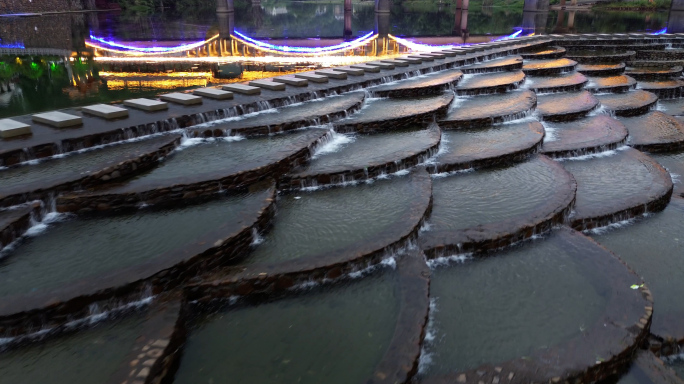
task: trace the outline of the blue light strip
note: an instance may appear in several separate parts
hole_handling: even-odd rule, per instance
[[[502,37],[491,41],[499,41],[511,39],[515,38],[521,34],[522,33],[522,29],[519,30],[508,36]]]
[[[234,34],[247,41],[261,48],[290,53],[305,53],[309,54],[322,53],[348,48],[353,46],[364,40],[365,40],[373,36],[373,31],[352,41],[346,42],[331,46],[310,48],[312,47],[295,47],[279,45],[274,45],[253,39],[235,30]]]
[[[188,50],[193,49],[206,43],[208,41],[199,41],[199,42],[172,47],[154,47],[144,48],[124,45],[102,39],[90,34],[91,39],[110,46],[119,48],[138,52],[159,53],[169,52],[171,51]]]
[[[659,35],[667,33],[667,28],[665,28],[656,32],[652,33],[652,35]]]

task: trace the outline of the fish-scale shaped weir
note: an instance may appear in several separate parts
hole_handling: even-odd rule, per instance
[[[466,129],[443,132],[441,153],[437,159],[437,164],[430,166],[430,171],[434,173],[450,172],[460,170],[499,165],[505,165],[527,158],[538,149],[544,136],[544,127],[538,121],[511,123],[499,125],[486,129]]]
[[[657,153],[648,154],[666,169],[670,173],[674,183],[674,193],[680,196],[684,197],[684,151],[677,152]]]
[[[573,50],[566,53],[566,58],[573,60],[581,64],[615,64],[631,60],[636,56],[636,52],[632,51],[622,52],[616,52],[593,50]]]
[[[465,74],[471,74],[486,73],[507,71],[520,70],[523,66],[523,59],[519,56],[509,56],[507,57],[490,60],[481,63],[465,66],[458,69]]]
[[[433,122],[435,116],[440,117],[444,115],[454,98],[453,92],[446,92],[438,96],[434,96],[406,99],[377,99],[367,100],[362,110],[348,118],[334,124],[335,131],[342,133],[358,132],[363,133],[377,132],[422,126],[426,126]]]
[[[643,153],[631,148],[617,150],[612,155],[576,160],[567,160],[562,163],[566,170],[572,173],[577,181],[577,193],[574,211],[570,217],[572,227],[579,230],[592,229],[631,218],[643,213],[662,210],[670,200],[673,188],[673,184],[669,173],[653,159]]]
[[[555,76],[528,78],[524,86],[526,88],[534,91],[540,93],[574,91],[580,90],[587,84],[588,80],[585,76],[580,73],[574,72],[573,73],[563,74]]]
[[[134,208],[143,204],[169,204],[174,201],[208,198],[215,196],[220,189],[236,189],[245,187],[266,177],[282,174],[307,161],[318,144],[331,134],[327,129],[309,129],[295,132],[249,139],[229,138],[208,139],[200,143],[175,152],[160,163],[158,167],[127,182],[105,190],[89,191],[61,196],[57,202],[57,209],[64,212],[87,212]]]
[[[428,130],[403,130],[368,135],[354,134],[336,134],[344,136],[332,139],[346,142],[343,147],[332,152],[322,154],[314,159],[309,163],[282,178],[279,185],[281,189],[309,187],[363,180],[389,174],[412,167],[426,160],[437,152],[441,139],[441,129],[434,123]]]
[[[543,119],[549,121],[567,121],[576,119],[585,116],[599,105],[598,99],[588,91],[579,91],[581,92],[563,93],[538,96],[537,101],[537,114]]]
[[[44,198],[51,193],[93,186],[126,178],[154,167],[159,159],[164,157],[180,143],[180,135],[174,134],[128,143],[116,144],[100,149],[89,150],[82,153],[74,152],[62,157],[44,160],[36,164],[24,164],[0,170],[0,205],[13,205],[22,203],[26,201]]]
[[[658,101],[658,96],[653,93],[641,90],[637,90],[625,93],[596,95],[602,106],[613,113],[618,116],[634,116],[643,114],[649,111]]]
[[[444,91],[453,87],[460,81],[463,76],[463,72],[456,70],[446,70],[433,73],[427,74],[374,87],[366,89],[372,94],[378,97],[385,97],[404,98],[425,96],[432,95],[439,95]]]
[[[571,122],[561,122],[557,123],[549,122],[545,123],[546,134],[541,152],[550,157],[569,157],[586,155],[615,149],[624,144],[627,138],[628,132],[624,125],[612,117],[604,115],[598,115]]]
[[[135,213],[104,218],[78,219],[74,218],[50,225],[42,234],[30,237],[6,255],[0,268],[3,283],[0,289],[0,315],[4,316],[47,307],[48,314],[42,317],[59,316],[65,321],[63,310],[73,314],[82,309],[87,310],[89,303],[116,295],[118,289],[123,293],[129,292],[147,281],[168,288],[183,278],[184,274],[195,274],[197,265],[207,268],[233,260],[242,253],[252,240],[252,228],[262,226],[261,221],[268,220],[272,214],[272,203],[275,192],[274,188],[266,188],[224,197],[209,203],[178,208]],[[63,307],[54,308],[54,303],[65,302]]]
[[[684,116],[684,98],[676,98],[674,99],[659,99],[657,106],[657,110],[661,111],[669,115],[676,116]]]
[[[537,97],[535,93],[527,90],[503,93],[469,98],[457,99],[454,105],[445,117],[438,122],[443,129],[470,128],[491,126],[496,123],[512,120],[523,117],[534,109],[537,103]]]
[[[459,84],[456,90],[457,95],[469,95],[471,96],[484,94],[501,93],[506,92],[519,87],[525,81],[525,74],[521,71],[507,72],[464,76],[464,78]]]
[[[553,59],[557,59],[563,57],[566,53],[566,49],[562,47],[556,46],[545,48],[544,49],[529,53],[521,53],[520,56],[524,59],[528,60],[530,59],[534,60]]]
[[[626,68],[625,74],[638,80],[665,80],[681,76],[684,69],[682,66],[673,66],[659,67],[655,66],[653,67],[632,67]]]
[[[672,79],[668,80],[639,81],[637,88],[654,93],[661,99],[668,99],[679,98],[684,95],[684,81],[679,79]]]
[[[562,221],[573,203],[576,186],[573,177],[554,161],[544,156],[537,156],[528,161],[505,168],[489,169],[446,176],[433,179],[433,211],[429,221],[431,229],[421,235],[422,245],[428,257],[435,257],[456,252],[482,251],[502,247],[531,236],[536,232],[541,232]]]
[[[635,88],[637,84],[636,80],[626,75],[617,75],[619,76],[599,77],[591,77],[585,88],[586,89],[594,93],[614,93],[627,92],[630,90]]]
[[[633,223],[616,228],[597,230],[591,237],[615,253],[647,281],[657,302],[650,331],[661,337],[684,341],[684,324],[680,321],[684,313],[684,303],[681,299],[681,293],[684,288],[684,281],[680,278],[684,270],[684,242],[680,238],[684,230],[684,199],[674,197],[665,210],[637,220]]]
[[[488,258],[469,260],[449,268],[434,268],[431,279],[430,294],[435,303],[433,339],[426,344],[432,360],[423,371],[421,382],[426,384],[447,383],[470,383],[506,381],[520,383],[543,382],[594,382],[606,378],[630,363],[624,355],[631,355],[648,334],[646,325],[650,318],[653,303],[646,287],[638,287],[642,280],[627,268],[619,259],[590,239],[567,228],[561,228],[540,239],[499,252]],[[638,289],[630,289],[635,283]]]
[[[652,152],[662,152],[675,150],[684,148],[684,124],[678,119],[659,111],[653,111],[640,116],[619,118],[622,123],[626,126],[630,134],[628,144],[640,150]]]
[[[363,382],[370,378],[391,343],[401,307],[398,276],[392,269],[359,279],[352,279],[340,284],[324,286],[282,299],[253,305],[237,305],[217,313],[201,315],[190,328],[182,359],[174,382],[178,384],[208,382],[220,377],[229,378],[232,383],[265,383],[270,382],[293,383],[338,383]]]
[[[624,63],[619,63],[617,64],[580,64],[576,67],[576,71],[581,73],[587,76],[614,76],[624,74],[626,67]]]
[[[559,58],[561,59],[539,60],[526,60],[522,68],[524,73],[529,76],[540,76],[556,74],[573,71],[577,65],[577,62],[566,58]]]
[[[684,382],[671,364],[679,359],[675,358],[671,360],[667,359],[662,360],[649,350],[639,350],[632,363],[627,371],[619,377],[617,383],[622,384],[638,383],[641,384],[681,384]]]
[[[189,135],[197,137],[215,137],[240,135],[244,136],[276,133],[314,125],[320,125],[341,119],[358,110],[361,106],[366,96],[363,92],[353,92],[344,95],[328,97],[296,104],[276,109],[272,109],[232,118],[226,119],[221,122],[212,122],[206,127],[193,128],[189,130]]]

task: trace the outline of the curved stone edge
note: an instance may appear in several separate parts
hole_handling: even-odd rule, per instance
[[[619,313],[624,303],[618,302],[615,291],[629,286],[627,280],[613,283],[613,285],[624,282],[625,286],[613,286],[611,299],[604,312],[604,316],[581,336],[576,337],[558,346],[539,352],[531,358],[518,358],[494,365],[488,364],[466,371],[431,377],[422,380],[420,384],[470,383],[474,384],[485,383],[563,383],[567,384],[574,383],[597,382],[618,374],[631,362],[636,351],[644,344],[648,337],[652,318],[653,306],[653,298],[647,286],[642,283],[638,289],[641,299],[644,303],[644,313],[635,324],[619,324],[616,319],[608,322],[603,317],[613,318],[612,313]],[[594,360],[595,356],[587,356],[591,345],[601,343],[607,332],[611,332],[620,338],[622,349],[614,352],[610,359],[597,362],[584,368],[578,368],[576,361],[565,367],[559,367],[559,362],[573,361],[567,356],[559,356],[559,354],[574,355],[576,359]],[[591,239],[564,226],[557,229],[567,236],[579,238],[604,250],[626,268],[636,281],[642,281],[624,262]]]
[[[535,154],[539,152],[542,147],[545,132],[542,125],[537,122],[541,127],[541,134],[538,141],[531,143],[532,145],[520,148],[505,154],[487,157],[474,157],[458,163],[439,163],[438,157],[438,163],[427,167],[428,171],[432,174],[439,173],[460,171],[470,169],[479,169],[491,167],[510,165],[525,161]]]
[[[300,189],[300,188],[320,186],[340,184],[347,182],[359,181],[371,179],[380,176],[411,168],[419,164],[424,162],[438,152],[441,141],[441,130],[437,124],[433,124],[428,128],[432,141],[428,148],[423,149],[409,153],[402,153],[401,159],[387,159],[379,161],[375,163],[369,164],[362,168],[350,169],[336,172],[313,174],[303,174],[299,175],[295,173],[283,176],[278,181],[278,188],[283,191]]]
[[[5,211],[0,211],[0,251],[7,246],[24,235],[31,226],[34,219],[38,221],[42,218],[41,205],[39,202],[35,202],[25,205],[27,206]]]
[[[648,112],[657,104],[658,100],[658,96],[654,94],[653,99],[645,104],[638,106],[622,106],[622,108],[610,109],[613,113],[617,116],[624,117],[630,117],[635,116],[642,115]],[[601,101],[600,97],[598,101]],[[606,109],[609,109],[607,106]]]
[[[684,86],[662,87],[650,87],[640,82],[638,85],[639,89],[653,93],[657,95],[659,99],[665,99],[663,100],[671,99],[675,99],[684,96]]]
[[[425,334],[425,327],[428,321],[430,298],[429,300],[430,270],[425,261],[423,253],[418,250],[412,250],[400,258],[397,263],[400,282],[401,305],[394,334],[386,352],[370,379],[364,383],[369,384],[396,384],[407,383],[417,372],[420,353]]]
[[[566,58],[573,60],[581,64],[615,64],[635,59],[636,55],[636,51],[628,51],[624,53],[619,53],[608,55],[586,56],[573,55],[571,51],[566,54]]]
[[[683,137],[676,141],[655,143],[630,143],[629,145],[634,148],[640,151],[654,153],[660,153],[673,152],[678,151],[684,149],[684,137]],[[680,130],[684,136],[684,124],[678,119],[674,118],[678,123],[680,127]]]
[[[523,76],[521,80],[491,86],[487,86],[475,88],[457,89],[455,91],[458,96],[475,96],[482,95],[499,93],[503,93],[519,88],[525,81],[525,76],[523,72]]]
[[[233,276],[203,283],[191,284],[185,287],[185,292],[189,300],[205,303],[209,303],[218,298],[229,298],[236,295],[241,296],[278,293],[294,288],[299,284],[336,279],[340,277],[378,263],[388,255],[392,254],[417,238],[420,229],[432,208],[432,185],[429,174],[423,169],[417,169],[408,176],[418,179],[423,191],[416,198],[408,211],[396,222],[394,226],[413,221],[413,226],[405,231],[402,227],[403,233],[385,244],[374,244],[366,243],[315,257],[235,268]]]
[[[553,159],[564,158],[568,158],[594,154],[595,154],[616,149],[626,144],[629,134],[627,128],[623,126],[622,136],[620,140],[612,142],[603,142],[596,140],[594,142],[585,144],[579,148],[562,149],[545,151],[542,147],[541,153]]]
[[[559,85],[551,86],[536,86],[533,84],[527,88],[537,93],[552,93],[569,92],[578,91],[582,90],[587,83],[588,83],[588,79],[582,82],[574,84]]]
[[[445,91],[452,89],[462,78],[462,75],[450,82],[446,82],[441,84],[435,84],[427,86],[419,86],[403,88],[375,91],[371,89],[368,91],[372,94],[377,97],[402,98],[409,98],[440,95]]]
[[[578,64],[575,60],[571,60],[575,64],[569,63],[565,65],[555,67],[541,68],[526,68],[523,66],[522,70],[526,75],[531,76],[543,76],[559,74],[570,72],[574,71]]]
[[[321,130],[321,135],[313,139],[306,145],[294,151],[289,155],[279,160],[269,164],[210,180],[186,184],[177,184],[141,191],[117,193],[95,192],[74,193],[59,196],[56,201],[57,212],[71,212],[79,214],[99,214],[135,210],[142,204],[161,206],[165,206],[189,202],[205,201],[217,197],[220,190],[237,190],[258,182],[290,171],[297,166],[308,161],[315,152],[315,148],[328,139],[331,135],[330,131]]]
[[[474,64],[474,68],[459,68],[465,74],[481,74],[501,72],[521,70],[523,67],[523,61],[522,61],[515,63],[504,64],[495,66],[485,66],[477,67],[481,64],[484,65],[488,64],[486,62],[482,63]]]
[[[653,169],[657,170],[657,174],[668,187],[658,196],[654,199],[645,203],[637,197],[633,197],[625,202],[626,207],[622,208],[610,213],[584,218],[570,219],[570,225],[574,230],[582,231],[604,226],[636,217],[648,212],[659,212],[666,208],[670,201],[672,196],[674,187],[669,173],[657,162],[643,153],[639,152],[641,159],[648,161]]]
[[[347,124],[339,123],[334,124],[334,130],[339,133],[368,133],[381,132],[414,127],[427,127],[434,121],[439,118],[445,116],[454,97],[452,93],[450,99],[438,108],[427,112],[402,117],[373,121]]]
[[[618,67],[614,68],[604,69],[583,69],[580,64],[576,69],[577,72],[581,73],[586,76],[598,76],[596,77],[605,76],[613,76],[622,75],[625,71],[626,66],[625,63],[618,63]]]
[[[126,308],[128,304],[175,288],[182,282],[192,278],[200,272],[212,269],[239,259],[249,247],[258,232],[267,229],[275,214],[275,183],[271,179],[253,187],[258,190],[266,186],[265,197],[251,219],[234,233],[226,234],[219,229],[204,235],[197,244],[192,244],[157,257],[143,264],[108,272],[71,283],[67,286],[48,292],[18,295],[4,298],[0,305],[0,337],[7,338],[19,343],[47,329],[55,333],[77,319],[86,319],[91,315],[93,304],[97,304],[98,311],[117,311],[121,308]]]
[[[564,57],[566,53],[566,49],[562,47],[558,46],[550,47],[556,50],[553,52],[541,54],[542,53],[522,53],[520,54],[523,59],[533,59],[537,60],[548,59],[558,59]]]
[[[359,98],[348,107],[342,110],[324,115],[320,115],[299,120],[283,121],[276,125],[265,125],[237,128],[196,128],[188,130],[188,134],[194,137],[205,137],[203,138],[216,137],[233,136],[238,135],[250,137],[251,136],[265,135],[289,131],[314,125],[328,124],[346,117],[351,114],[360,110],[365,99],[365,94],[358,92]]]
[[[593,93],[625,93],[633,89],[636,89],[637,85],[637,81],[634,79],[626,75],[620,75],[628,78],[628,84],[613,85],[607,86],[590,86],[584,88]]]
[[[153,168],[156,164],[158,160],[166,156],[180,144],[181,139],[181,135],[177,134],[167,136],[167,139],[162,141],[161,145],[147,152],[134,156],[123,154],[116,160],[114,160],[115,164],[88,174],[75,180],[71,180],[61,183],[56,183],[52,185],[43,187],[39,187],[27,193],[15,193],[5,196],[0,196],[0,207],[6,207],[23,203],[34,200],[46,200],[55,194],[100,186],[126,179]],[[29,167],[31,165],[22,165]],[[37,185],[41,185],[38,181]]]
[[[577,188],[577,184],[573,176],[555,161],[543,155],[536,155],[539,159],[555,169],[565,179],[558,183],[558,194],[551,200],[543,202],[533,215],[523,218],[515,218],[461,230],[430,231],[423,233],[421,244],[427,258],[429,259],[470,252],[480,254],[500,249],[538,234],[547,232],[553,228],[566,222],[575,202],[575,195]],[[516,228],[512,232],[508,232],[508,228]]]
[[[585,116],[591,112],[599,107],[600,103],[596,97],[592,95],[596,103],[589,108],[581,109],[577,109],[560,113],[546,114],[540,113],[541,121],[560,122],[566,122],[576,120]]]
[[[526,110],[503,114],[499,114],[495,113],[490,116],[482,118],[463,119],[457,120],[439,120],[438,123],[443,130],[469,128],[484,128],[492,126],[496,124],[514,120],[522,118],[527,115],[535,109],[537,105],[537,98],[536,93],[532,92],[534,99],[533,103]]]
[[[625,74],[635,79],[640,81],[661,80],[669,80],[681,76],[684,69],[682,66],[667,66],[667,68],[663,68],[664,70],[660,72],[639,71],[637,67],[631,70],[625,72]]]

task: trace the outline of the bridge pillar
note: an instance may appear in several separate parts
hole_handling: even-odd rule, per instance
[[[684,0],[672,0],[671,4],[670,11],[684,11]]]
[[[375,14],[375,25],[376,23],[375,29],[378,35],[379,39],[387,38],[390,31],[390,12],[380,12]]]
[[[549,6],[549,0],[525,0],[524,3],[523,11],[532,12],[548,12]]]
[[[343,37],[347,40],[351,39],[352,35],[352,4],[351,0],[344,0],[344,26]]]
[[[548,11],[523,11],[523,21],[522,23],[523,35],[528,35],[532,33],[539,34],[546,34],[546,23],[548,15]]]
[[[464,37],[464,42],[468,35],[467,21],[468,23],[468,9],[461,9],[457,8],[455,12],[454,21],[454,25],[452,30],[452,34],[456,36],[460,36]]]
[[[390,11],[390,0],[375,0],[375,12],[378,13],[389,13]]]
[[[233,0],[216,0],[217,5],[216,12],[219,13],[225,13],[234,12],[234,9]]]

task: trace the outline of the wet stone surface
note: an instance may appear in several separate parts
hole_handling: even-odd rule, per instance
[[[656,66],[652,67],[627,67],[625,73],[637,80],[645,80],[668,79],[680,76],[682,74],[683,68],[682,66],[675,66],[671,67],[665,66]]]
[[[631,92],[616,94],[604,94],[596,96],[603,107],[614,113],[618,116],[631,116],[640,115],[646,113],[655,105],[659,98],[653,93],[640,90],[636,90]]]
[[[471,96],[484,94],[499,93],[507,92],[520,86],[525,81],[525,74],[521,71],[515,72],[506,72],[489,74],[473,75],[464,76],[463,80],[459,84],[456,90],[457,95],[467,95]]]
[[[523,61],[521,56],[510,56],[507,57],[491,60],[476,64],[463,67],[459,69],[465,74],[472,74],[496,72],[519,70],[523,67]]]
[[[474,97],[463,97],[457,98],[447,115],[439,122],[440,127],[444,129],[469,128],[489,126],[493,124],[522,117],[534,109],[537,102],[537,98],[534,92],[528,91],[514,91],[506,93]]]
[[[610,116],[598,115],[574,121],[561,123],[545,122],[544,126],[546,134],[542,148],[543,153],[552,157],[565,157],[580,156],[614,149],[623,144],[627,138],[628,131],[620,122]]]
[[[684,151],[678,151],[680,152],[658,153],[648,154],[666,169],[670,174],[674,184],[674,193],[684,197]]]
[[[638,82],[638,88],[654,93],[662,99],[667,99],[678,98],[684,95],[684,81],[679,79],[673,79],[669,80],[640,81]]]
[[[588,80],[585,76],[577,72],[546,77],[540,77],[528,78],[524,86],[526,88],[534,91],[538,93],[573,91],[582,89]]]
[[[576,119],[585,116],[599,105],[598,99],[590,93],[586,91],[579,91],[581,92],[563,93],[539,96],[537,100],[537,112],[544,120],[553,121],[567,121]]]
[[[613,93],[626,92],[636,87],[637,83],[635,79],[625,75],[618,75],[620,76],[598,77],[591,77],[585,88],[586,89],[594,93]]]
[[[588,76],[610,76],[619,75],[625,72],[626,67],[624,63],[620,63],[616,64],[579,64],[576,68],[577,71]]]
[[[525,74],[532,76],[537,76],[557,74],[574,70],[578,62],[565,58],[560,59],[540,60],[527,60],[524,64],[522,69]]]
[[[413,97],[431,95],[437,95],[441,93],[445,90],[453,87],[462,79],[463,75],[462,71],[452,70],[447,70],[434,73],[427,74],[374,87],[367,89],[370,93],[378,97]]]
[[[630,135],[628,141],[629,145],[641,150],[654,152],[675,150],[684,147],[684,124],[679,120],[660,111],[653,111],[641,116],[620,118],[619,119],[628,129]]]

